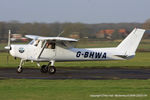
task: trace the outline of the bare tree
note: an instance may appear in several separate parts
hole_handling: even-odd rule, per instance
[[[146,20],[144,24],[143,23],[143,28],[149,30],[150,28],[150,19]]]

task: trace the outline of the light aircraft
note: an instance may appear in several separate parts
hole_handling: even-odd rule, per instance
[[[45,37],[33,35],[26,35],[26,37],[32,39],[32,41],[28,44],[22,45],[14,44],[10,44],[10,37],[11,33],[9,30],[8,41],[8,46],[5,47],[5,49],[9,50],[10,53],[13,57],[22,59],[21,60],[20,63],[17,69],[17,72],[20,73],[23,71],[22,65],[24,61],[28,61],[37,62],[37,65],[40,66],[39,62],[48,62],[48,64],[46,65],[42,65],[40,70],[41,70],[42,73],[46,73],[49,72],[50,74],[54,74],[56,71],[56,69],[54,65],[55,62],[74,61],[95,61],[114,60],[125,60],[133,58],[135,55],[136,50],[140,42],[145,31],[146,30],[142,29],[135,28],[117,47],[101,48],[74,48],[72,45],[73,43],[78,41],[78,40],[70,38],[60,37]]]

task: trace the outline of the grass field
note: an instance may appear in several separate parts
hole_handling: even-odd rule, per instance
[[[3,100],[149,100],[150,98],[150,84],[149,86],[150,80],[26,80],[18,79],[20,80],[13,79],[9,79],[11,80],[0,80],[0,99]],[[148,96],[142,97],[92,97],[89,95],[103,95],[101,94],[110,95],[114,94],[112,95],[118,94],[122,95],[141,94],[147,95]]]
[[[149,100],[150,98],[150,80],[134,80],[130,79],[114,80],[47,80],[25,79],[3,79],[5,80],[0,80],[0,100]],[[123,61],[97,61],[75,62],[57,62],[55,66],[58,67],[82,67],[80,68],[87,67],[97,67],[101,68],[106,67],[106,68],[111,67],[118,67],[139,68],[149,68],[150,66],[150,52],[138,52],[134,59]],[[83,44],[81,40],[80,44],[77,44],[77,47],[109,47],[116,46],[120,43],[117,41],[94,41],[90,42],[86,41]],[[17,67],[19,63],[19,59],[15,60],[7,53],[0,53],[0,67]],[[148,95],[144,97],[92,97],[89,95],[104,95],[114,95],[118,94],[123,95],[129,95],[134,94],[136,95],[141,94]],[[150,50],[150,41],[148,40],[143,40],[141,44],[140,45],[139,49],[143,49]],[[34,63],[26,62],[24,66],[25,67],[34,67],[37,65]],[[2,44],[1,46],[0,44],[0,49],[4,49],[2,48],[7,44]],[[45,63],[40,63],[43,64]]]

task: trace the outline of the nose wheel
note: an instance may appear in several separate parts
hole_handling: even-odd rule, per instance
[[[24,61],[22,58],[19,65],[17,68],[17,73],[22,73],[23,71],[22,65]]]
[[[19,66],[18,65],[17,72],[18,73],[19,73],[23,72],[23,68]]]

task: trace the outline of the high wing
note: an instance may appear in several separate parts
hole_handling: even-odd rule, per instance
[[[78,41],[78,40],[70,38],[60,37],[44,37],[33,35],[25,35],[25,37],[32,39],[45,40],[59,41],[70,41],[74,42]]]
[[[78,40],[70,38],[60,37],[40,37],[37,39],[42,40],[50,40],[63,41],[70,41],[74,42],[78,41]]]
[[[34,40],[39,38],[41,36],[33,35],[26,35],[24,36],[31,39],[35,39]]]

